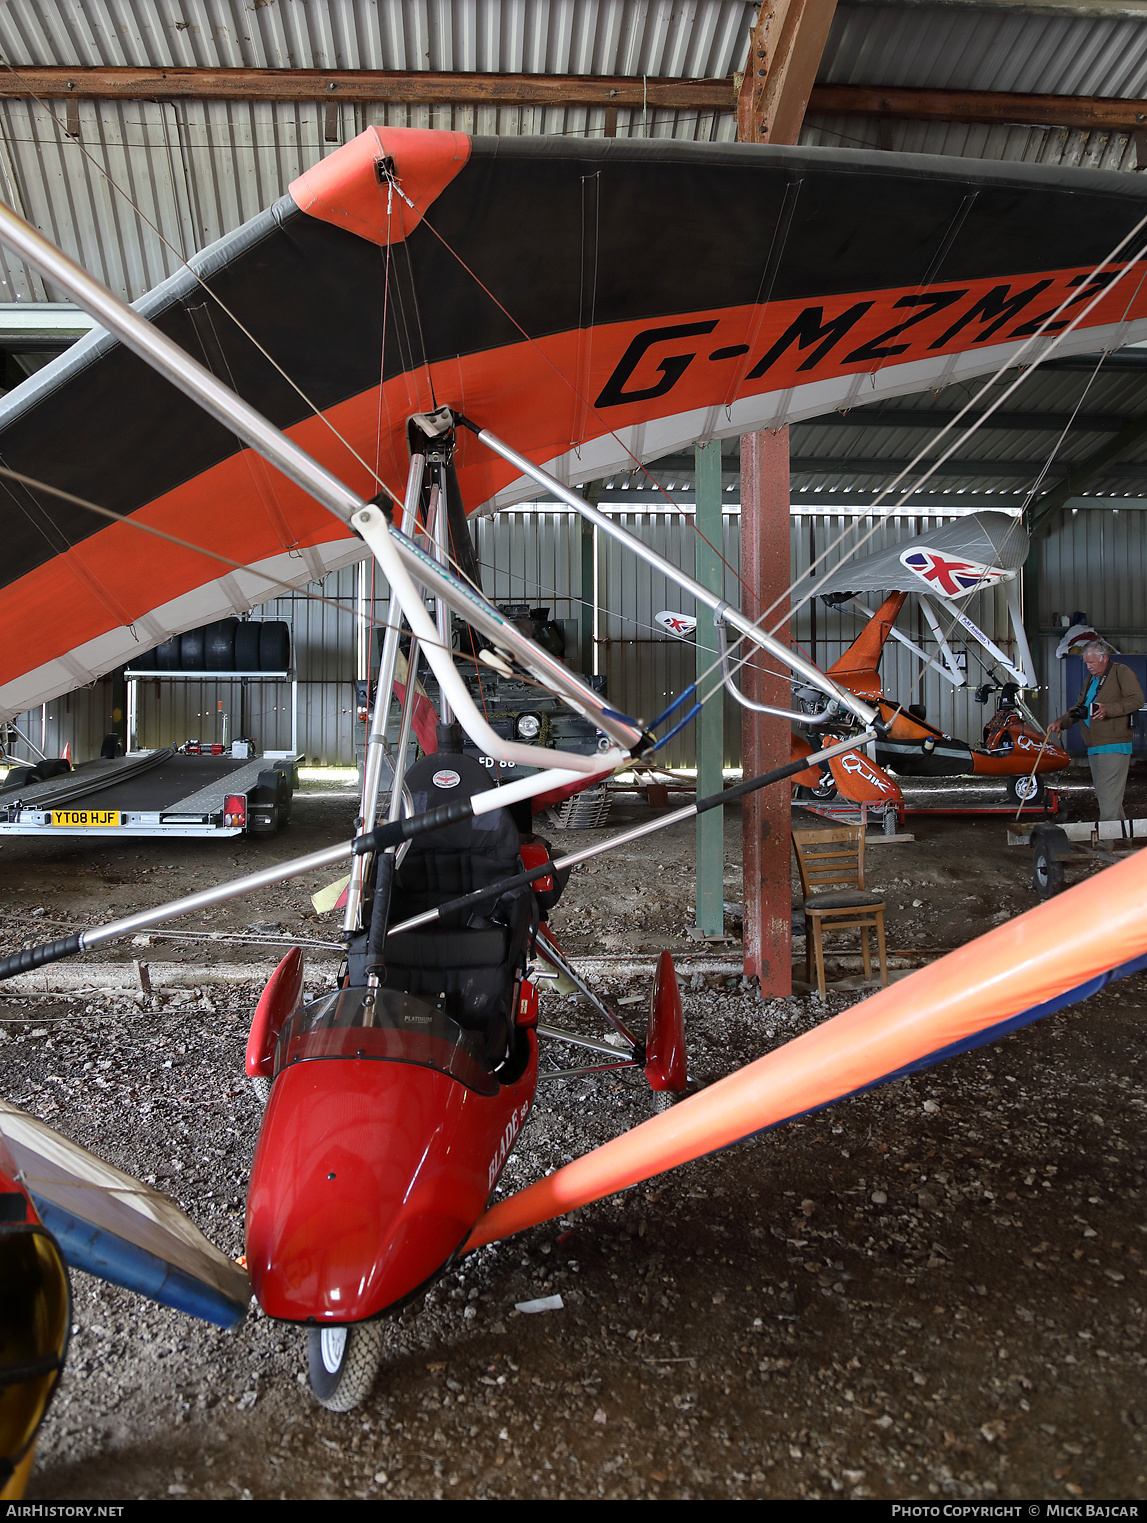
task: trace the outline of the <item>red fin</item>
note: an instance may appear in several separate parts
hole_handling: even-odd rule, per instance
[[[656,1091],[684,1091],[687,1083],[687,1072],[682,1005],[675,968],[670,953],[666,950],[660,954],[651,1000],[647,1040],[645,1073],[651,1088]]]
[[[251,1026],[246,1054],[246,1072],[250,1078],[271,1076],[275,1043],[284,1022],[298,1004],[302,995],[304,964],[303,953],[297,946],[289,950],[271,975],[258,1002]]]

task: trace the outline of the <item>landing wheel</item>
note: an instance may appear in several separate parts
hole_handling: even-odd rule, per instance
[[[1026,806],[1037,805],[1042,801],[1045,793],[1045,786],[1042,777],[1027,774],[1008,778],[1008,791],[1011,802],[1017,806],[1021,804]]]
[[[794,792],[796,802],[828,802],[837,796],[836,782],[831,780],[815,787],[810,787],[806,785],[797,785]]]
[[[1064,882],[1064,870],[1063,863],[1051,856],[1046,847],[1036,847],[1033,858],[1033,882],[1036,893],[1042,899],[1046,900],[1062,889]]]
[[[308,1329],[308,1371],[311,1390],[321,1405],[331,1411],[346,1412],[358,1405],[368,1396],[377,1376],[383,1354],[384,1328],[378,1321],[341,1326]]]

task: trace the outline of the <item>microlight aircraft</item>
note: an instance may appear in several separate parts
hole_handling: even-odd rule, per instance
[[[533,999],[523,972],[522,919],[562,864],[514,853],[511,807],[650,753],[658,727],[622,713],[518,630],[452,568],[448,523],[462,500],[497,506],[544,489],[618,539],[857,722],[858,734],[809,757],[818,764],[883,732],[876,709],[621,530],[567,485],[701,438],[737,433],[1040,355],[1147,336],[1147,298],[1122,276],[1142,258],[1147,192],[1134,178],[806,150],[466,138],[463,134],[372,130],[304,173],[281,202],[129,310],[12,213],[0,209],[0,237],[105,326],[0,404],[0,455],[19,518],[0,586],[0,702],[14,714],[115,666],[137,649],[370,553],[392,591],[380,691],[391,691],[403,619],[439,679],[445,732],[457,722],[493,756],[541,770],[501,787],[472,784],[449,735],[384,802],[379,763],[369,764],[356,840],[2,960],[3,978],[303,873],[351,861],[346,969],[335,993],[303,1006],[297,959],[282,964],[253,1021],[247,1071],[270,1088],[247,1204],[248,1270],[266,1309],[309,1328],[315,1394],[337,1408],[359,1399],[378,1358],[378,1321],[462,1254],[808,1111],[1006,1033],[1145,965],[1147,868],[1138,856],[912,975],[518,1194],[488,1206],[508,1150],[528,1114],[536,1071]],[[509,741],[485,725],[423,600],[430,593],[490,642],[486,655],[546,686],[599,728],[607,745],[593,758]],[[790,777],[798,761],[689,808],[697,812]],[[538,246],[550,252],[535,285],[519,279]],[[526,943],[560,957],[527,923]],[[387,1141],[414,1135],[391,1164]],[[436,853],[452,859],[436,885]]]
[[[1043,794],[1042,775],[1069,767],[1070,755],[1049,738],[1024,701],[1023,694],[1038,687],[1024,626],[1016,581],[1029,551],[1029,538],[1020,521],[1000,512],[982,512],[958,518],[907,541],[846,562],[820,580],[819,593],[829,605],[854,610],[868,621],[850,647],[828,670],[846,688],[871,699],[886,725],[874,744],[875,760],[904,777],[985,776],[1007,778],[1014,803],[1036,803]],[[898,703],[884,695],[878,666],[889,638],[895,638],[954,688],[967,686],[967,673],[949,643],[956,629],[980,647],[989,680],[975,689],[980,703],[998,693],[997,706],[985,725],[981,743],[952,738],[926,720],[923,703]],[[1016,652],[1014,660],[973,621],[963,605],[976,593],[1003,585]],[[908,598],[914,597],[936,640],[937,655],[930,655],[894,625]],[[860,594],[888,594],[875,611],[861,600]]]

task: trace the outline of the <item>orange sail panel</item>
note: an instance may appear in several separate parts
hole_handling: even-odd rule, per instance
[[[974,941],[826,1022],[495,1206],[479,1222],[467,1245],[471,1249],[527,1228],[911,1070],[985,1042],[1093,991],[1092,982],[1147,956],[1147,920],[1141,911],[1147,893],[1147,851],[1136,855]]]
[[[1128,261],[1092,275],[1147,210],[1147,185],[1138,177],[969,160],[931,160],[924,176],[917,156],[739,144],[497,137],[382,127],[327,155],[268,210],[221,240],[139,303],[139,310],[365,498],[384,484],[401,495],[408,468],[407,417],[447,403],[559,474],[581,482],[705,439],[776,426],[846,405],[861,381],[872,399],[1010,363],[1060,304],[1095,289],[1100,299],[1060,350],[1082,352],[1147,338],[1147,284],[1123,277]],[[0,399],[0,456],[8,467],[71,497],[12,483],[0,593],[0,716],[12,716],[109,671],[176,633],[226,616],[361,558],[362,546],[342,524],[101,330]],[[468,508],[501,507],[537,492],[469,434],[455,455],[461,495]],[[942,274],[920,298],[920,278],[943,251]],[[81,498],[122,516],[111,524],[74,499]],[[156,528],[196,548],[155,540],[139,528]],[[204,281],[226,309],[204,307]]]

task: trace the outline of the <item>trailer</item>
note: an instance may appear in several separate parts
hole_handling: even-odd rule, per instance
[[[197,754],[169,747],[114,757],[103,757],[63,771],[56,762],[13,768],[0,786],[0,835],[101,836],[118,838],[270,836],[289,822],[299,758],[292,754],[265,755]]]

